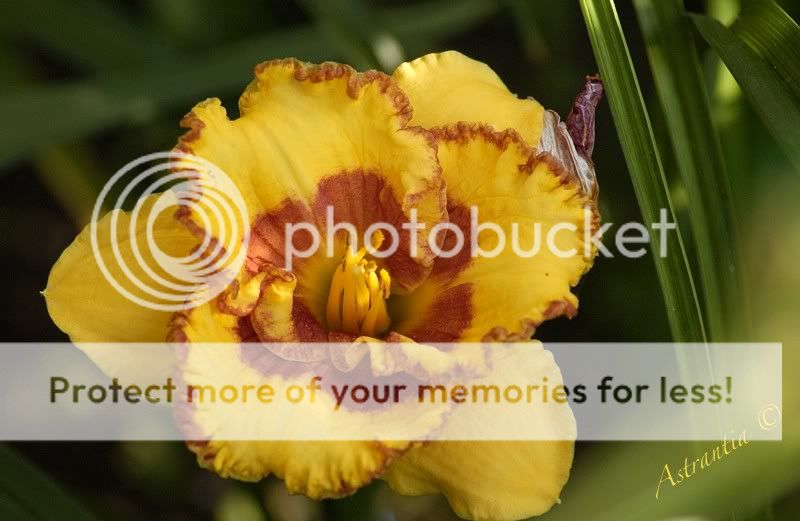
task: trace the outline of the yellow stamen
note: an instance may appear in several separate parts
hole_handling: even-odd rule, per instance
[[[349,247],[342,262],[337,268],[332,279],[328,298],[326,314],[328,329],[375,337],[385,333],[391,324],[386,305],[386,300],[390,293],[391,280],[387,270],[378,269],[377,263],[365,259],[367,251],[364,247],[355,253]]]

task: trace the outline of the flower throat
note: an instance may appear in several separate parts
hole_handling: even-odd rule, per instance
[[[388,272],[384,269],[379,269],[374,261],[366,259],[367,250],[363,247],[356,252],[349,246],[342,261],[335,271],[331,281],[326,310],[327,328],[331,330],[366,336],[378,337],[387,331],[391,322],[387,309],[386,300],[390,294],[391,280]]]

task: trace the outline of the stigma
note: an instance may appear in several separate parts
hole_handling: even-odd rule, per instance
[[[337,267],[332,278],[327,303],[326,316],[328,330],[340,331],[357,335],[378,337],[387,331],[391,322],[387,309],[386,300],[390,294],[391,279],[386,269],[379,269],[375,262],[366,259],[367,251],[364,247],[355,252],[352,247],[348,247],[343,260]]]

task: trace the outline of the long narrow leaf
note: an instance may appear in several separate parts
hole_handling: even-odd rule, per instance
[[[663,208],[674,221],[674,216],[661,161],[654,140],[652,129],[613,1],[609,0],[582,0],[580,2],[595,55],[605,84],[615,123],[644,221],[648,225],[659,220]],[[705,341],[705,332],[697,296],[679,230],[676,230],[676,237],[667,244],[667,255],[661,256],[661,241],[658,233],[651,234],[651,246],[673,336],[676,341]]]
[[[636,0],[635,5],[643,32],[656,87],[663,107],[676,161],[688,194],[688,210],[698,263],[710,338],[715,341],[742,339],[738,334],[746,333],[746,312],[742,308],[746,300],[741,282],[738,232],[726,165],[711,114],[710,105],[696,49],[693,42],[681,0]]]
[[[42,521],[92,521],[96,518],[88,512],[50,480],[38,469],[33,466],[11,449],[4,445],[0,445],[0,513],[16,513],[23,512],[29,517],[0,517],[4,519],[34,519]]]
[[[796,96],[800,97],[800,26],[776,3],[772,0],[753,0],[746,2],[740,15],[731,28],[742,40],[773,66]]]
[[[714,19],[701,15],[690,15],[695,25],[703,37],[720,57],[739,84],[756,111],[795,167],[800,171],[800,102],[787,87],[777,72],[762,58],[729,29]]]

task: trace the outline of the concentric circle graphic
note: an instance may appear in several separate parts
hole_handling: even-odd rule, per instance
[[[91,245],[95,260],[107,281],[124,297],[141,306],[160,311],[183,311],[201,305],[218,296],[235,278],[245,263],[249,233],[249,218],[246,203],[237,186],[219,167],[200,157],[176,151],[147,154],[125,165],[112,176],[102,189],[95,203],[90,224]],[[184,254],[176,255],[162,248],[181,239],[156,230],[166,217],[174,219],[179,209],[203,232],[200,243]],[[113,208],[107,225],[100,225],[102,209],[107,206]],[[123,205],[134,196],[139,196],[129,214],[122,211]],[[110,193],[121,189],[119,196],[111,203]]]

